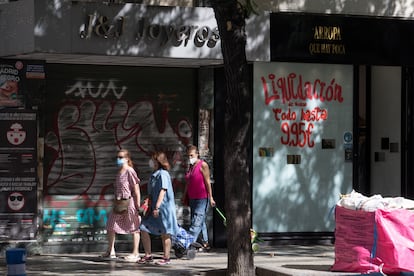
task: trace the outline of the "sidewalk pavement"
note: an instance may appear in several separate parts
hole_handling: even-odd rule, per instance
[[[55,254],[27,256],[25,271],[27,275],[77,275],[112,275],[127,276],[132,275],[136,276],[145,275],[164,275],[187,276],[191,275],[226,276],[227,260],[227,251],[223,249],[213,249],[209,252],[197,252],[195,258],[190,260],[186,258],[177,259],[171,251],[171,264],[163,266],[152,264],[143,265],[132,262],[127,262],[120,257],[127,256],[127,252],[118,254],[118,259],[114,260],[103,259],[98,257],[99,254],[88,253],[82,254]],[[334,247],[330,245],[314,245],[310,246],[294,245],[279,245],[270,247],[261,246],[260,251],[254,254],[254,263],[256,275],[267,276],[299,276],[347,275],[360,275],[357,273],[331,272],[330,268],[334,262]],[[9,268],[4,255],[0,259],[0,275],[8,275]],[[161,258],[161,252],[156,252],[153,257]]]

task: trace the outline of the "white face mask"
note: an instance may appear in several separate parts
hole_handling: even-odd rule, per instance
[[[153,159],[150,159],[149,162],[149,166],[151,169],[155,169],[155,164]]]
[[[195,157],[191,158],[190,157],[189,161],[191,165],[194,165],[197,160],[197,158]]]

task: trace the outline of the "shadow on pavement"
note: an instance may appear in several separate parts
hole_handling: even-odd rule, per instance
[[[300,265],[294,264],[296,265],[282,265],[281,267],[292,269],[303,270],[307,270],[329,272],[331,267],[330,265]]]

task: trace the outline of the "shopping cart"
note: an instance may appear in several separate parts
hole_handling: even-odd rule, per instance
[[[172,243],[172,247],[177,258],[181,258],[186,255],[188,259],[194,259],[196,255],[196,253],[202,246],[200,243],[196,242],[195,238],[187,232],[184,228],[179,225],[178,226],[178,231],[176,235],[175,236],[171,236]]]

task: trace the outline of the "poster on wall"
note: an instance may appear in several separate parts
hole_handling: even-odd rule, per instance
[[[37,149],[36,145],[37,133],[36,113],[28,110],[12,109],[4,109],[0,111],[0,201],[4,203],[0,205],[0,240],[27,240],[34,239],[37,227],[36,219],[37,209]]]
[[[253,187],[253,226],[259,232],[297,232],[334,231],[334,220],[328,214],[342,193],[350,192],[352,185],[352,142],[353,110],[353,68],[348,65],[287,63],[254,63],[254,74]]]
[[[9,108],[21,108],[26,106],[27,99],[31,97],[33,93],[28,93],[28,80],[33,79],[45,79],[45,66],[43,61],[27,60],[0,59],[0,109]]]
[[[22,90],[21,83],[22,78],[21,73],[23,72],[19,69],[23,69],[23,63],[15,64],[11,64],[12,62],[2,60],[0,64],[0,108],[9,107],[18,107],[23,106],[24,101],[23,100]]]

